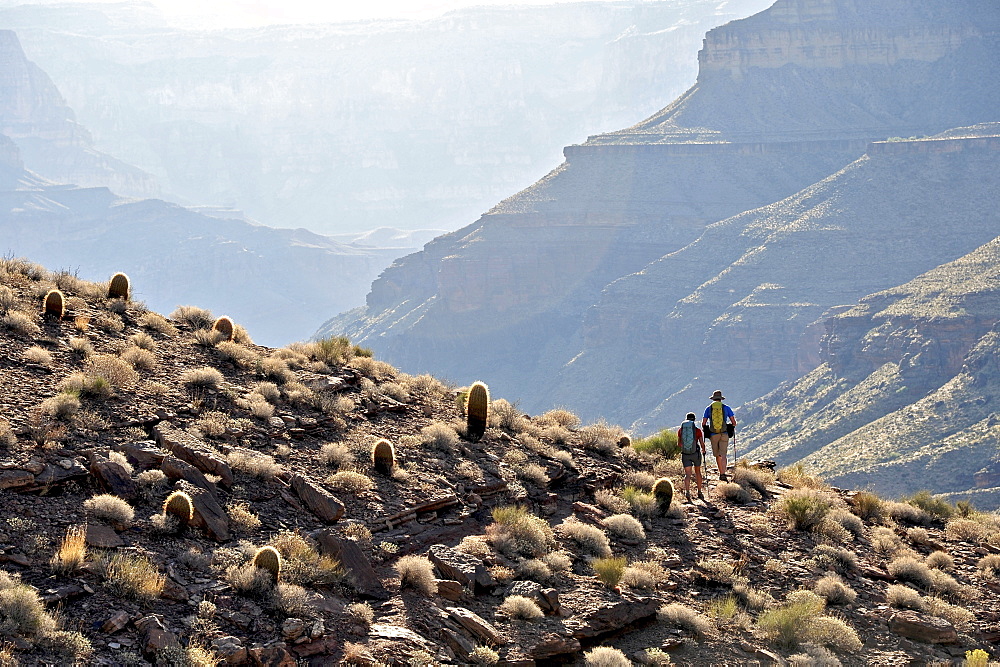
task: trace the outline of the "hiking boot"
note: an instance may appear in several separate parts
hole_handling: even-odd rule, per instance
[[[687,504],[691,504],[692,503],[692,499],[690,493],[691,492],[686,492],[686,502]],[[699,495],[700,497],[700,492]]]
[[[702,491],[699,490],[697,496],[700,500],[704,501],[706,500],[702,492]]]
[[[727,482],[729,481],[728,477],[726,473],[720,473],[720,478],[719,476],[720,481]]]

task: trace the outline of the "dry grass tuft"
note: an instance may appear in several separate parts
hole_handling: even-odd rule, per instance
[[[129,598],[139,600],[147,600],[159,597],[165,585],[165,578],[151,561],[145,557],[124,553],[117,553],[111,559],[106,568],[106,577],[115,592]]]
[[[58,573],[64,575],[72,574],[81,568],[85,561],[87,553],[86,536],[86,526],[70,526],[67,530],[65,535],[50,561],[51,568]]]
[[[616,648],[600,646],[584,653],[584,663],[585,667],[631,667],[632,663],[623,652]]]
[[[641,523],[631,515],[625,514],[617,514],[606,518],[601,522],[611,533],[620,537],[631,540],[641,540],[645,539],[645,531]]]
[[[713,626],[711,620],[697,611],[679,603],[673,603],[661,607],[657,613],[657,619],[668,626],[684,630],[693,634],[701,641],[707,638],[713,633]]]
[[[563,522],[560,526],[560,532],[567,538],[573,541],[583,553],[602,558],[611,557],[611,547],[607,536],[600,528],[574,519],[570,519]]]
[[[811,487],[793,489],[783,495],[779,504],[779,511],[786,517],[789,527],[801,530],[810,530],[820,525],[827,514],[832,508],[832,502],[826,494]]]
[[[934,551],[926,557],[925,562],[929,568],[935,569],[943,571],[954,569],[954,560],[950,555],[943,551]]]
[[[545,520],[531,514],[527,509],[515,505],[493,508],[492,515],[494,523],[488,526],[485,532],[487,540],[493,548],[509,557],[515,558],[520,555],[531,557],[539,557],[550,551],[555,545],[555,539],[551,528]]]
[[[358,472],[341,470],[335,473],[326,478],[325,483],[333,489],[344,493],[356,495],[372,489],[375,485],[371,478]]]
[[[420,434],[420,442],[424,445],[450,452],[454,450],[459,441],[459,437],[456,431],[452,427],[447,424],[439,422],[435,422],[421,429]]]
[[[401,558],[397,561],[395,566],[400,578],[401,588],[412,588],[425,595],[430,596],[436,593],[436,586],[434,580],[433,565],[429,559],[423,556],[409,555]]]
[[[499,607],[500,611],[512,619],[531,621],[535,620],[544,616],[543,612],[535,601],[527,597],[519,595],[512,595],[507,597]]]
[[[910,609],[918,611],[923,611],[925,607],[922,596],[918,592],[907,586],[896,584],[890,584],[887,589],[886,600],[890,606],[901,609]]]
[[[828,488],[826,484],[819,476],[813,475],[807,472],[803,463],[800,462],[793,465],[782,468],[777,471],[777,479],[782,482],[790,485],[797,489],[815,489],[820,490]]]
[[[134,519],[134,510],[125,500],[110,494],[101,494],[84,501],[83,506],[88,515],[96,519],[109,522],[119,530],[123,530],[131,526]]]
[[[738,504],[745,504],[751,502],[753,498],[749,491],[739,484],[734,482],[722,482],[715,487],[715,493],[720,497],[730,502]]]
[[[326,443],[321,447],[320,454],[321,460],[328,466],[333,467],[339,470],[351,468],[355,461],[355,457],[350,447],[343,443]]]
[[[826,598],[828,604],[837,605],[845,605],[853,603],[857,597],[857,593],[849,586],[844,581],[841,577],[835,574],[828,574],[819,580],[814,587],[814,592],[822,597]]]
[[[618,450],[618,442],[625,434],[624,430],[618,426],[609,424],[604,419],[582,428],[578,432],[581,445],[586,449],[605,455],[610,455]]]
[[[282,473],[282,466],[275,462],[274,458],[269,455],[261,454],[250,450],[234,449],[227,455],[227,461],[231,468],[264,481],[270,481]]]
[[[597,578],[606,586],[610,588],[614,588],[618,586],[625,572],[627,561],[626,557],[618,557],[608,556],[595,558],[591,560],[590,564],[594,571]]]
[[[901,556],[894,559],[888,563],[887,568],[888,573],[898,581],[905,582],[910,582],[925,589],[930,589],[932,585],[931,571],[926,564],[911,556]]]

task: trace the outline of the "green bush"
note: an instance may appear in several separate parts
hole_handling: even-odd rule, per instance
[[[789,526],[801,530],[809,530],[819,525],[832,508],[832,501],[823,493],[811,488],[797,488],[789,491],[782,497],[780,508],[787,518]]]
[[[633,449],[639,453],[659,453],[668,458],[678,458],[680,451],[676,432],[672,429],[665,429],[652,436],[634,441],[632,444]]]
[[[950,518],[956,513],[956,509],[945,500],[933,496],[929,490],[920,490],[912,495],[902,497],[900,500],[916,507],[942,520],[946,520]]]
[[[606,557],[604,558],[596,558],[591,561],[591,565],[598,579],[608,587],[613,588],[619,584],[626,568],[627,560],[625,557]]]

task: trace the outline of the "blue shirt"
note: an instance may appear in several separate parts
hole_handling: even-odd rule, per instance
[[[724,423],[730,423],[730,419],[734,417],[734,414],[731,408],[727,405],[723,404]],[[710,404],[705,410],[703,417],[704,420],[709,420],[709,426],[707,430],[711,431],[711,415],[712,405]]]

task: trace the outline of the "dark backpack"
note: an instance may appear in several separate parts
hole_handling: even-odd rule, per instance
[[[682,453],[687,454],[694,454],[697,450],[697,441],[694,421],[687,420],[680,426],[680,432],[679,445]]]

